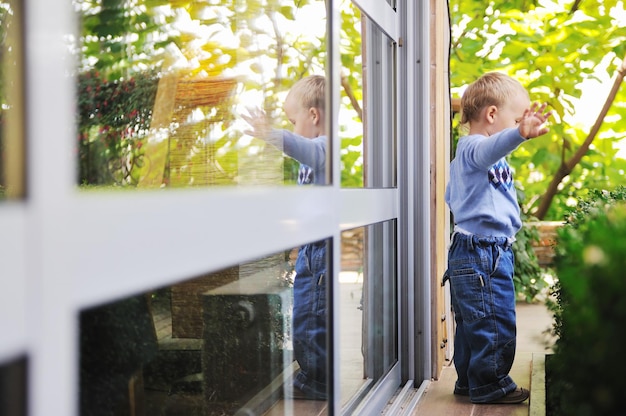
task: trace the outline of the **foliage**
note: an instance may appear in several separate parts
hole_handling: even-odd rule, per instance
[[[551,305],[555,318],[554,332],[558,336],[550,362],[550,384],[548,390],[548,402],[553,415],[583,416],[619,414],[623,406],[621,402],[626,383],[622,375],[626,368],[620,359],[625,339],[621,328],[626,317],[626,298],[622,295],[626,290],[626,282],[622,277],[626,266],[626,190],[623,186],[611,192],[594,190],[590,192],[590,197],[580,201],[579,206],[566,217],[566,223],[558,232],[555,262],[559,280],[554,289],[556,302]]]
[[[613,189],[621,183],[626,167],[626,160],[617,156],[616,143],[626,136],[626,119],[620,116],[626,105],[626,92],[624,88],[619,89],[605,117],[596,136],[590,135],[590,128],[580,124],[581,115],[577,102],[588,98],[582,94],[582,84],[597,79],[598,75],[610,76],[620,70],[626,51],[626,27],[623,23],[623,2],[614,0],[591,2],[546,0],[540,2],[529,0],[510,1],[492,0],[486,4],[468,0],[455,0],[449,3],[452,29],[450,68],[453,95],[460,95],[463,87],[485,72],[497,70],[512,75],[528,88],[532,101],[547,102],[554,113],[551,124],[551,131],[548,135],[526,143],[510,156],[510,162],[528,198],[524,201],[523,210],[536,216],[541,220],[557,220],[591,188]],[[551,181],[563,173],[565,177],[559,183],[546,213],[538,212],[544,199],[551,197]],[[569,165],[580,150],[585,150],[585,139],[592,139],[591,145],[582,158],[568,173]],[[458,128],[458,118],[454,119],[454,128]]]
[[[142,146],[149,129],[158,81],[156,74],[140,74],[135,78],[117,80],[113,82],[105,82],[96,70],[79,74],[78,100],[79,134],[79,173],[82,184],[102,185],[111,183],[122,184],[131,181],[131,173],[135,165],[141,166],[143,155]]]
[[[340,56],[342,69],[342,79],[341,106],[340,113],[347,113],[351,114],[350,120],[353,125],[362,126],[362,110],[358,105],[362,103],[363,91],[362,56],[361,29],[362,16],[359,10],[352,1],[344,0],[341,4]],[[364,183],[363,176],[363,134],[362,129],[357,133],[349,133],[345,131],[345,126],[340,126],[341,146],[341,186],[346,187],[363,187]]]
[[[5,170],[4,166],[5,150],[5,142],[4,138],[5,130],[5,119],[7,111],[10,105],[7,101],[6,87],[5,84],[6,81],[2,75],[2,71],[12,63],[15,48],[10,45],[10,38],[8,34],[9,29],[13,23],[13,11],[10,4],[5,4],[0,2],[0,200],[4,199],[6,195]]]
[[[611,191],[592,189],[586,197],[579,200],[576,207],[570,210],[564,217],[565,225],[561,233],[572,236],[576,235],[578,239],[582,239],[582,233],[587,228],[594,226],[593,218],[601,215],[617,203],[621,201],[626,201],[626,186],[620,185],[615,190]],[[561,284],[558,280],[551,289],[555,300],[548,302],[548,306],[554,313],[555,317],[554,334],[558,337],[561,332],[561,312],[564,306],[561,297]],[[567,256],[567,250],[558,244],[555,249],[556,259]]]
[[[512,247],[514,254],[515,261],[514,268],[514,277],[513,279],[517,296],[522,298],[529,303],[533,302],[541,292],[548,287],[548,283],[545,278],[545,270],[540,267],[538,259],[534,251],[533,244],[539,240],[539,232],[535,228],[526,225],[517,233],[516,240]],[[522,219],[525,224],[529,222],[530,217],[522,213]]]
[[[579,228],[589,226],[588,216],[596,216],[598,212],[602,212],[608,209],[612,205],[619,201],[626,201],[626,187],[620,184],[617,188],[611,191],[595,189],[590,190],[587,197],[578,201],[577,208],[569,211],[564,219],[566,224],[574,228]]]
[[[7,43],[10,39],[8,35],[9,29],[13,22],[13,17],[14,13],[10,4],[0,3],[0,63],[4,64],[10,55],[11,48]],[[3,77],[0,76],[0,104],[1,104],[6,104],[5,87],[4,85],[6,81]],[[0,105],[0,109],[3,107]]]

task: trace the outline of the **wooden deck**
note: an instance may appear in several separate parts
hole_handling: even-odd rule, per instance
[[[459,397],[452,394],[456,377],[455,367],[451,364],[444,368],[439,379],[430,383],[419,403],[414,413],[415,416],[429,415],[448,416],[535,416],[530,410],[533,399],[532,392],[530,400],[517,405],[482,405],[472,404],[467,397]],[[518,334],[517,338],[518,342],[516,355],[512,370],[510,374],[519,386],[531,390],[531,367],[533,355],[550,353],[554,340],[549,331],[552,327],[552,316],[544,304],[535,304],[517,303]]]

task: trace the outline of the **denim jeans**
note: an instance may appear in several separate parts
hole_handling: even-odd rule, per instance
[[[475,403],[488,402],[499,398],[516,389],[516,385],[509,374],[515,355],[516,339],[515,291],[513,282],[514,258],[510,241],[504,237],[482,237],[455,232],[452,238],[449,254],[447,277],[450,281],[452,306],[454,310],[456,326],[454,361],[458,377],[455,387],[455,394],[469,394],[471,401]]]
[[[294,356],[299,363],[300,369],[293,384],[311,398],[326,399],[326,375],[327,355],[326,288],[327,268],[326,241],[305,245],[300,248],[296,262],[294,284],[293,323]]]

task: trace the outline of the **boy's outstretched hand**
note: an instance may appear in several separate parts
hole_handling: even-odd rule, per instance
[[[264,111],[258,108],[248,109],[248,115],[242,114],[241,113],[241,117],[251,126],[252,130],[245,130],[244,133],[251,136],[261,139],[265,139],[268,138],[272,130],[270,123],[267,116]]]
[[[547,133],[550,129],[545,124],[548,118],[552,115],[552,111],[544,112],[548,104],[544,103],[540,107],[538,103],[533,103],[530,109],[526,109],[519,123],[518,128],[521,136],[527,139],[529,139],[537,137]]]

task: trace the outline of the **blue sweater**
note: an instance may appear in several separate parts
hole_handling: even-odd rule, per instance
[[[320,136],[313,139],[309,139],[295,134],[286,130],[274,130],[268,142],[282,149],[284,153],[301,163],[299,175],[298,183],[303,184],[313,183],[319,185],[326,185],[326,166],[325,161],[327,141],[327,136]]]
[[[459,139],[455,157],[450,166],[450,181],[446,187],[445,199],[452,212],[456,226],[475,235],[513,238],[522,226],[512,172],[505,158],[525,140],[519,133],[518,128],[510,128],[488,137],[481,135],[469,135]]]

